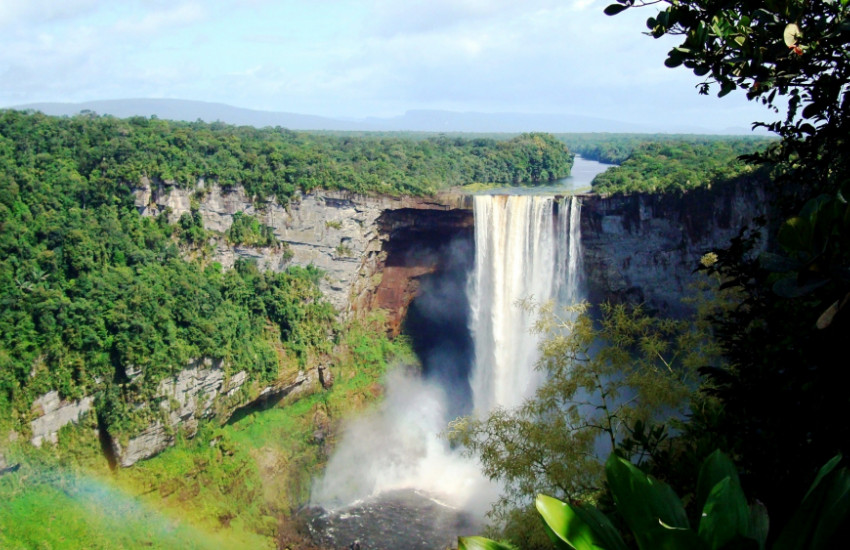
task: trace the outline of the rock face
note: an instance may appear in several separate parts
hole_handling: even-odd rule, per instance
[[[223,238],[215,240],[215,260],[228,269],[240,258],[255,260],[261,269],[283,270],[289,265],[315,265],[326,273],[320,288],[343,317],[380,308],[387,311],[389,333],[398,333],[423,276],[441,271],[459,238],[471,246],[474,221],[470,197],[448,195],[427,200],[366,197],[345,193],[324,191],[303,195],[286,207],[271,201],[255,205],[240,187],[225,189],[199,181],[196,190],[183,190],[160,183],[146,181],[135,192],[137,209],[144,215],[167,213],[171,222],[197,208],[207,229],[225,233],[237,212],[248,213],[274,229],[275,236],[292,250],[291,259],[279,248],[257,248],[228,245]],[[716,189],[695,191],[679,196],[632,195],[612,197],[582,196],[581,225],[585,273],[591,301],[612,300],[640,302],[666,314],[683,314],[682,298],[698,260],[707,249],[725,245],[752,217],[766,213],[767,197],[758,186],[741,183]],[[128,440],[110,442],[116,463],[127,467],[172,445],[178,432],[194,435],[199,420],[219,414],[225,417],[249,400],[248,396],[277,398],[333,383],[321,367],[293,374],[292,378],[262,389],[242,371],[228,377],[222,365],[202,358],[160,384],[155,399],[138,407],[148,407],[154,422]],[[61,426],[78,421],[93,408],[93,397],[63,403],[55,391],[36,399],[37,418],[31,422],[33,445],[54,441]],[[133,366],[127,366],[127,376],[134,376]]]
[[[361,302],[357,307],[362,310],[382,309],[386,312],[389,332],[393,336],[399,333],[411,302],[419,291],[420,278],[443,270],[451,259],[455,243],[459,240],[472,241],[474,220],[472,210],[465,207],[446,210],[424,210],[409,208],[385,211],[377,221],[384,240],[380,261],[375,267],[374,285],[359,294]],[[471,250],[471,244],[466,248]]]
[[[695,280],[691,275],[703,254],[711,249],[724,246],[757,216],[769,216],[768,208],[769,200],[764,189],[755,183],[745,181],[709,189],[695,190],[682,195],[659,195],[639,194],[609,197],[590,195],[582,197],[582,242],[584,249],[584,269],[591,303],[607,300],[641,303],[664,314],[679,316],[688,310],[680,301],[687,293],[687,286]]]
[[[76,423],[86,415],[93,407],[94,399],[91,395],[75,401],[67,401],[61,400],[58,391],[51,391],[36,399],[33,404],[33,410],[39,415],[29,423],[32,431],[31,443],[40,448],[45,441],[56,444],[58,433],[61,428],[71,423]]]
[[[220,361],[205,359],[195,362],[172,378],[165,379],[160,383],[154,400],[147,403],[139,403],[140,407],[158,407],[159,419],[122,445],[119,441],[111,440],[112,450],[117,462],[125,468],[140,460],[153,456],[174,444],[176,434],[182,430],[187,437],[195,436],[199,420],[212,417],[219,411],[226,417],[237,407],[243,404],[244,398],[237,395],[248,380],[248,374],[244,371],[239,371],[228,378]],[[262,395],[272,392],[278,392],[278,398],[305,390],[317,382],[318,376],[316,371],[301,371],[290,381],[282,382],[280,386],[267,386],[258,393]]]
[[[214,403],[217,397],[232,395],[238,391],[247,379],[247,373],[241,371],[232,376],[225,385],[225,372],[220,362],[206,360],[196,362],[173,377],[160,382],[154,402],[140,404],[140,407],[155,407],[158,402],[162,418],[131,439],[123,446],[117,441],[112,441],[114,454],[122,466],[129,466],[141,459],[153,456],[173,444],[176,432],[181,429],[190,437],[197,431],[197,420],[212,416]]]
[[[238,258],[254,260],[260,269],[283,270],[289,265],[315,265],[327,274],[320,282],[320,290],[343,316],[351,313],[353,304],[362,302],[357,295],[370,291],[370,278],[381,267],[383,242],[388,238],[379,219],[385,212],[405,209],[446,211],[464,207],[463,197],[450,196],[434,199],[370,197],[345,192],[319,191],[298,197],[285,207],[272,200],[256,205],[241,187],[224,188],[199,181],[196,189],[182,189],[143,179],[142,186],[134,191],[136,207],[142,215],[156,215],[167,211],[171,222],[178,220],[182,214],[190,212],[194,202],[202,217],[204,228],[223,233],[233,224],[233,215],[240,212],[256,217],[260,222],[273,228],[276,237],[287,244],[293,255],[287,262],[282,250],[228,245],[222,240],[217,240],[214,258],[225,268],[231,268]]]
[[[135,192],[136,206],[142,215],[167,214],[171,223],[197,208],[205,228],[221,233],[227,232],[237,211],[250,215],[272,228],[278,239],[289,246],[290,258],[281,247],[267,248],[232,246],[222,238],[215,239],[214,260],[229,270],[239,258],[256,261],[260,269],[283,270],[289,265],[314,265],[326,273],[320,284],[323,293],[343,316],[380,307],[390,311],[390,332],[396,332],[417,289],[417,277],[435,270],[440,262],[439,248],[458,231],[472,232],[472,214],[463,198],[454,197],[432,200],[365,197],[345,193],[325,192],[304,195],[285,208],[273,201],[255,205],[240,187],[226,189],[199,181],[195,189],[187,190],[145,180]],[[196,433],[199,420],[219,414],[226,417],[248,400],[248,394],[257,399],[279,399],[317,387],[331,387],[331,372],[322,366],[293,374],[290,380],[279,380],[275,385],[259,388],[243,370],[228,377],[222,363],[201,358],[160,384],[153,399],[136,405],[157,420],[124,441],[104,434],[116,464],[126,467],[172,446],[179,431],[190,437]],[[76,421],[93,408],[93,397],[70,403],[61,401],[56,391],[37,399],[35,407],[41,414],[31,423],[35,446],[46,440],[56,442],[60,427]],[[125,372],[131,380],[142,373],[128,364]],[[241,390],[251,384],[251,391]]]

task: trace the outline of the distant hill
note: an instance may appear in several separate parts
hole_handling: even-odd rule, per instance
[[[362,124],[316,116],[291,113],[262,111],[242,108],[219,103],[171,99],[123,99],[93,101],[78,103],[36,103],[12,107],[19,110],[32,109],[50,115],[75,115],[86,109],[101,114],[108,114],[121,118],[156,115],[160,119],[191,121],[200,120],[211,122],[219,121],[231,124],[260,127],[279,126],[291,129],[332,130],[363,130]]]
[[[84,110],[125,118],[132,116],[156,116],[163,119],[193,121],[200,119],[207,122],[219,121],[237,125],[248,125],[258,127],[279,126],[295,130],[377,131],[397,131],[511,133],[538,131],[558,133],[599,132],[622,133],[676,133],[715,134],[719,133],[703,128],[682,126],[665,128],[629,123],[582,115],[552,114],[457,112],[435,110],[412,110],[395,117],[370,117],[362,119],[341,119],[292,113],[254,110],[217,103],[171,99],[122,99],[93,101],[78,103],[35,103],[11,107],[18,110],[31,109],[51,115],[75,115]],[[722,133],[737,134],[750,134],[748,128],[730,128]]]

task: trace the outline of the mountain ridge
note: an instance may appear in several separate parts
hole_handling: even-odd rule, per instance
[[[7,107],[16,110],[33,110],[56,116],[71,116],[87,111],[124,118],[135,116],[156,116],[164,119],[190,121],[222,122],[230,124],[260,127],[277,126],[295,130],[344,131],[393,131],[483,133],[517,133],[533,131],[556,133],[582,133],[589,132],[612,133],[735,134],[752,134],[747,128],[728,128],[721,131],[683,125],[665,128],[576,114],[458,112],[454,111],[427,109],[408,110],[402,115],[386,117],[338,118],[278,111],[266,111],[234,106],[222,103],[177,99],[137,98],[100,100],[81,102],[40,102]]]

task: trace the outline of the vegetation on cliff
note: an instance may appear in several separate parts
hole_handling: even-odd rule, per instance
[[[361,407],[381,394],[378,382],[389,358],[407,350],[404,341],[388,342],[381,321],[340,325],[316,286],[323,273],[311,267],[291,267],[283,273],[260,272],[253,263],[240,261],[229,271],[208,259],[210,233],[196,207],[172,224],[166,212],[155,218],[139,216],[132,191],[146,179],[193,187],[201,179],[224,187],[242,185],[255,200],[275,197],[285,204],[296,191],[323,187],[373,193],[421,193],[470,179],[524,182],[566,175],[573,156],[551,136],[529,134],[507,141],[437,138],[422,141],[340,138],[210,124],[88,116],[61,119],[4,110],[0,115],[0,339],[0,455],[20,469],[0,479],[0,491],[8,505],[0,516],[0,545],[15,547],[37,540],[61,546],[64,535],[59,523],[73,529],[74,545],[96,547],[116,522],[89,493],[90,486],[107,495],[126,490],[122,503],[139,509],[139,521],[127,521],[128,535],[157,547],[258,547],[278,532],[278,521],[307,497],[310,476],[323,461],[333,437],[333,423],[348,410]],[[244,370],[250,377],[241,395],[321,363],[334,375],[335,384],[283,412],[276,409],[263,417],[274,425],[251,431],[256,413],[242,410],[228,427],[202,426],[195,440],[184,441],[181,428],[175,429],[178,447],[129,472],[104,479],[107,464],[94,430],[124,442],[164,414],[152,399],[161,380],[174,376],[199,357],[219,360],[228,376]],[[61,430],[58,445],[34,450],[29,444],[34,398],[54,389],[65,399],[95,396],[95,410]],[[208,545],[196,530],[168,530],[173,520],[153,518],[137,501],[143,493],[154,493],[142,503],[179,510],[204,530],[226,528],[244,538],[242,543],[215,535]],[[223,238],[237,245],[282,246],[271,231],[252,216],[240,212]],[[54,523],[27,520],[44,517],[45,501],[55,500]]]
[[[727,138],[707,141],[670,140],[638,143],[621,163],[596,176],[592,183],[592,191],[603,194],[646,192],[650,193],[669,192],[679,192],[723,182],[744,176],[766,179],[767,173],[741,160],[740,156],[753,154],[762,149],[770,142],[763,140]],[[616,141],[606,142],[615,146]]]
[[[292,269],[283,274],[261,273],[245,262],[224,274],[218,265],[182,260],[176,235],[191,228],[170,226],[164,217],[143,219],[135,210],[127,185],[102,170],[84,171],[85,156],[50,132],[10,136],[5,127],[0,140],[0,220],[0,302],[0,417],[25,434],[30,406],[35,397],[55,388],[63,398],[77,398],[105,389],[114,429],[131,421],[135,408],[127,393],[144,396],[153,392],[160,380],[186,367],[189,360],[201,357],[221,359],[229,371],[247,370],[254,379],[268,381],[277,377],[281,368],[278,349],[282,345],[294,359],[303,360],[308,347],[323,347],[335,313],[321,298],[316,285],[320,273],[313,269]]]
[[[109,470],[92,431],[98,424],[91,414],[81,424],[63,427],[57,446],[36,449],[23,440],[4,444],[5,459],[21,466],[14,475],[0,475],[0,495],[5,503],[0,511],[0,547],[13,549],[41,547],[62,548],[130,548],[249,549],[283,547],[305,543],[303,534],[290,518],[291,512],[308,499],[312,478],[324,464],[337,436],[337,425],[342,419],[370,405],[381,395],[380,380],[392,362],[415,362],[406,340],[389,341],[384,332],[384,320],[377,316],[340,327],[336,344],[326,357],[334,387],[293,400],[240,410],[225,424],[205,423],[191,440],[179,435],[177,445],[128,469]]]

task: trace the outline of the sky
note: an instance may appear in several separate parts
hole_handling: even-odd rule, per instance
[[[721,99],[699,95],[695,87],[701,80],[684,68],[668,69],[662,64],[673,42],[645,36],[645,21],[656,9],[643,7],[610,18],[601,12],[609,0],[0,0],[0,108],[38,102],[77,102],[108,99],[169,98],[218,102],[245,108],[351,118],[396,116],[413,109],[437,109],[463,112],[576,114],[657,127],[697,126],[715,131],[749,127],[752,121],[772,119],[768,110],[737,93]]]

